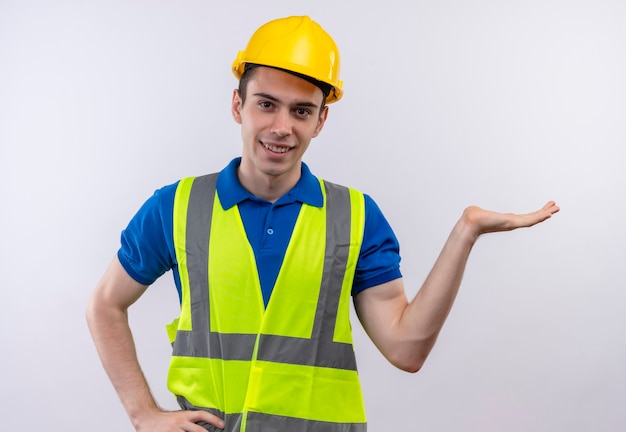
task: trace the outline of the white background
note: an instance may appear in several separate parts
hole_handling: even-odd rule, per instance
[[[331,1],[153,1],[0,0],[0,325],[4,339],[0,361],[1,430],[110,432],[133,430],[100,365],[85,324],[84,309],[91,292],[117,250],[120,232],[144,200],[157,188],[185,176],[217,171],[241,151],[239,130],[229,114],[230,98],[236,81],[228,68],[257,26],[275,17],[309,14],[331,33],[341,48],[345,98],[332,106],[326,127],[305,158],[317,175],[367,191],[379,203],[401,240],[405,281],[412,298],[432,265],[448,233],[465,206],[473,204],[500,211],[527,212],[554,198],[563,210],[551,220],[531,229],[485,236],[475,246],[458,300],[435,348],[422,371],[414,375],[397,371],[382,358],[354,321],[356,345],[371,431],[618,431],[626,429],[625,211],[626,159],[626,2],[621,0]],[[130,310],[140,358],[158,401],[169,409],[176,406],[165,387],[169,350],[163,325],[177,314],[176,290],[168,273]]]

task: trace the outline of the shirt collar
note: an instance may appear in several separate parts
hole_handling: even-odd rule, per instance
[[[228,209],[245,200],[266,201],[255,196],[245,189],[239,181],[237,174],[237,169],[241,161],[239,157],[232,160],[219,174],[216,186],[218,195],[223,208]],[[306,164],[302,161],[301,168],[301,177],[295,186],[287,193],[276,201],[275,205],[280,205],[295,202],[300,202],[317,207],[323,207],[323,197],[319,180],[313,175]]]

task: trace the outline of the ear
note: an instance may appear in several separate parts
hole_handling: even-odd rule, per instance
[[[317,137],[321,131],[324,125],[328,115],[328,112],[329,108],[326,104],[320,113],[316,127],[313,134],[313,137]]]
[[[241,124],[242,123],[241,114],[243,103],[240,95],[238,89],[234,89],[233,94],[231,108],[231,112],[235,121],[239,124]]]

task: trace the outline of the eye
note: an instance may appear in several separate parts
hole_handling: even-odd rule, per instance
[[[259,107],[261,107],[263,109],[271,109],[273,106],[272,102],[268,101],[260,101],[259,103]]]
[[[293,111],[295,111],[295,113],[298,117],[305,118],[311,115],[311,111],[307,109],[303,108],[297,108]]]

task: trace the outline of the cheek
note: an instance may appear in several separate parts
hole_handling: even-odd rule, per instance
[[[253,116],[252,116],[248,113],[242,113],[241,120],[241,124],[240,122],[241,127],[242,135],[246,136],[250,136],[254,132],[256,123]]]
[[[241,117],[242,119],[241,126],[245,129],[251,133],[261,131],[268,128],[269,126],[268,124],[269,120],[267,116],[259,115],[259,113],[252,110],[248,110],[243,112]]]
[[[242,125],[241,131],[242,137],[244,141],[244,144],[247,144],[251,142],[255,141],[255,135],[252,130],[244,125],[243,127]]]

